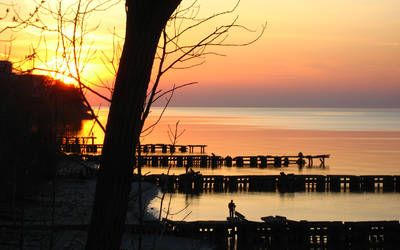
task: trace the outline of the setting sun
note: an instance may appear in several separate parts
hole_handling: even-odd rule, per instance
[[[95,250],[126,249],[221,249],[400,249],[400,170],[399,166],[400,142],[400,0],[278,0],[163,0],[0,0],[0,142],[2,150],[0,156],[0,249],[79,249]]]
[[[51,61],[47,64],[42,67],[38,66],[39,69],[34,70],[35,75],[36,74],[47,75],[53,78],[53,79],[60,80],[66,84],[72,84],[78,86],[78,82],[76,79],[76,70],[75,66],[71,63],[69,66],[65,64],[62,64],[62,60],[59,60],[60,64],[59,62],[58,64],[56,60],[52,61]]]

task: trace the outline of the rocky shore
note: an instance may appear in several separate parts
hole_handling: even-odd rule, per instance
[[[50,244],[55,249],[84,249],[86,240],[86,227],[90,222],[93,201],[94,197],[96,180],[90,175],[97,166],[92,163],[85,162],[73,157],[67,157],[57,163],[57,179],[44,183],[37,187],[35,194],[25,198],[23,202],[16,205],[6,204],[1,204],[0,224],[5,226],[0,228],[0,249],[20,249],[22,236],[24,249],[49,249]],[[206,243],[196,240],[156,234],[144,234],[143,239],[142,249],[212,249]],[[147,211],[148,204],[160,194],[159,188],[152,184],[144,182],[142,186],[142,193],[144,217],[144,221],[152,221],[156,220],[154,213]],[[139,220],[138,191],[138,183],[133,182],[131,191],[126,224],[138,224]],[[123,236],[122,249],[137,249],[138,235],[127,231]],[[63,225],[76,226],[79,230],[66,228],[60,229]]]

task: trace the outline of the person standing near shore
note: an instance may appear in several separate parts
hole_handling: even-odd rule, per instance
[[[230,203],[228,203],[229,212],[229,216],[230,218],[234,218],[235,207],[236,207],[235,203],[233,201],[232,199]]]

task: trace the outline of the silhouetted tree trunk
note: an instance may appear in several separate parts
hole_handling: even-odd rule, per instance
[[[141,116],[143,109],[155,54],[161,32],[164,27],[181,0],[126,0],[127,16],[126,37],[118,71],[108,118],[99,174],[97,182],[95,199],[91,223],[88,234],[87,249],[119,249],[125,221],[129,194],[131,186],[131,176],[133,169],[133,159],[141,130]]]

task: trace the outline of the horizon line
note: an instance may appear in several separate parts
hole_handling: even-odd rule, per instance
[[[286,106],[284,105],[280,106],[272,105],[267,106],[255,105],[245,105],[241,106],[237,105],[226,106],[222,105],[212,105],[214,106],[208,105],[168,105],[167,110],[169,107],[174,108],[327,108],[348,109],[400,109],[400,106],[294,106],[290,105]],[[110,105],[111,104],[106,104],[102,103],[102,104],[91,105],[99,108],[99,106],[104,107],[109,107]],[[153,105],[150,107],[161,108],[166,107],[162,105]]]

